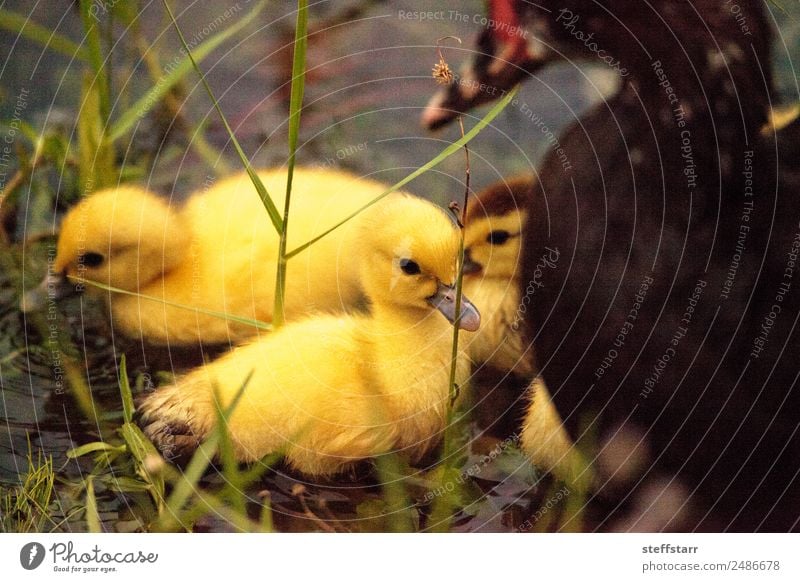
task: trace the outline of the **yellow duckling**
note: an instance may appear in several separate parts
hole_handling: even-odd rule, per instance
[[[551,398],[550,393],[542,377],[537,375],[527,389],[528,404],[523,421],[520,437],[520,446],[535,466],[553,475],[577,491],[586,492],[591,488],[594,480],[594,474],[585,458],[576,446],[563,425],[563,421]]]
[[[91,194],[70,210],[62,222],[52,271],[37,291],[25,297],[27,309],[42,303],[41,295],[63,296],[77,289],[70,277],[78,277],[178,304],[268,322],[272,320],[279,239],[248,177],[244,172],[222,181],[180,205],[138,187],[124,186]],[[361,243],[355,239],[355,219],[288,261],[285,312],[288,317],[320,310],[340,310],[355,303],[362,294],[353,250]],[[210,343],[232,342],[255,334],[255,327],[135,296],[111,293],[109,297],[113,326],[124,334],[156,345]],[[336,170],[299,168],[295,170],[289,225],[288,250],[297,247],[337,223],[386,190],[386,185]],[[278,208],[283,208],[286,170],[276,169],[258,172]]]
[[[215,390],[224,409],[252,373],[228,424],[237,460],[254,461],[273,453],[283,454],[290,465],[307,475],[331,475],[356,461],[391,451],[401,451],[416,460],[435,444],[444,428],[447,415],[452,332],[449,323],[433,311],[437,308],[450,322],[456,321],[454,283],[458,241],[457,231],[444,211],[421,199],[406,195],[393,195],[366,211],[358,226],[362,248],[350,258],[358,260],[363,287],[371,305],[371,314],[321,315],[293,322],[192,372],[144,400],[139,410],[144,431],[167,457],[187,454],[214,429],[216,423]],[[469,330],[477,330],[481,317],[466,298],[462,304],[460,326]],[[456,381],[463,386],[469,379],[470,363],[463,354],[457,367]]]
[[[543,379],[535,373],[533,347],[524,345],[523,322],[528,301],[536,298],[529,295],[523,300],[521,292],[530,293],[529,289],[521,289],[518,266],[522,254],[521,235],[528,221],[528,209],[538,189],[534,177],[521,177],[492,185],[477,195],[468,206],[465,239],[464,292],[481,312],[482,322],[480,330],[475,333],[462,332],[467,352],[475,363],[485,363],[502,372],[512,371],[523,377],[535,377],[527,389],[527,401],[519,444],[536,466],[553,474],[563,481],[581,490],[589,486],[592,476],[586,469],[586,464],[562,425],[562,419],[552,403],[549,391]],[[554,267],[558,257],[553,250],[540,258],[543,269]]]
[[[521,335],[523,318],[518,277],[518,266],[522,250],[521,234],[528,217],[527,211],[533,190],[532,178],[519,178],[492,185],[477,195],[468,205],[465,235],[464,293],[471,298],[482,314],[481,330],[474,334],[463,334],[471,359],[476,363],[485,363],[501,371],[513,371],[523,376],[533,373],[532,352],[525,349]]]

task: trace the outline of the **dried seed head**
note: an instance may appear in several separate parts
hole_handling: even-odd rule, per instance
[[[448,85],[453,82],[454,76],[449,66],[440,55],[439,62],[434,65],[432,70],[432,74],[437,83],[444,85]]]

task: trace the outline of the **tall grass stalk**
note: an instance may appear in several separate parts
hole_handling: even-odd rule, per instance
[[[468,145],[464,144],[465,160],[465,190],[458,220],[459,234],[459,246],[456,269],[456,287],[455,310],[457,316],[453,326],[453,332],[449,379],[449,402],[442,444],[443,469],[440,473],[443,486],[449,479],[452,483],[452,469],[455,464],[456,452],[453,445],[454,436],[457,432],[457,422],[455,405],[462,387],[457,384],[456,377],[459,355],[460,322],[462,317],[461,308],[463,301],[463,271],[465,252],[465,232],[467,209],[470,191],[470,158]],[[437,498],[432,515],[433,519],[440,519],[439,523],[434,523],[434,529],[440,531],[449,531],[454,511],[459,500],[459,487],[455,487],[453,494],[448,493]],[[462,137],[464,136],[463,118],[459,115],[457,119]]]
[[[284,312],[287,260],[286,251],[292,187],[299,131],[305,84],[305,68],[307,44],[308,0],[298,0],[298,7],[295,34],[289,114],[289,153],[287,179],[283,218],[283,227],[280,232],[273,316],[273,325],[278,328],[284,324]]]
[[[453,333],[449,381],[450,405],[451,411],[459,394],[460,388],[456,383],[456,374],[458,358],[458,349],[460,333],[460,323],[462,316],[461,312],[463,288],[463,271],[465,251],[465,229],[470,190],[470,157],[468,145],[464,143],[465,163],[465,189],[460,217],[458,221],[459,233],[459,250],[457,260],[457,268],[455,308],[456,318],[453,327]],[[463,120],[459,114],[458,121],[462,139],[464,135]]]
[[[94,0],[80,0],[79,4],[81,19],[83,24],[85,39],[88,49],[89,61],[94,71],[95,76],[92,82],[97,84],[100,101],[100,114],[102,127],[106,128],[110,117],[111,106],[110,101],[110,77],[108,69],[109,60],[103,56],[102,47],[101,31],[99,22],[93,18],[90,10]]]

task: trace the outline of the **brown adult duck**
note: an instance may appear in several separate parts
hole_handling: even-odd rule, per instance
[[[784,166],[797,166],[796,152],[786,146],[780,133],[762,132],[775,100],[769,65],[771,32],[762,0],[740,0],[735,13],[724,0],[629,2],[566,0],[534,4],[504,0],[489,3],[493,23],[480,36],[476,55],[453,85],[432,100],[422,119],[429,127],[441,126],[460,112],[492,99],[552,61],[567,59],[604,63],[620,74],[620,90],[567,128],[559,139],[569,165],[554,151],[541,164],[523,242],[522,289],[536,278],[528,319],[529,341],[534,341],[538,365],[568,431],[599,472],[590,506],[590,527],[601,529],[662,529],[724,531],[784,531],[800,529],[800,391],[795,357],[800,347],[800,264],[800,206]],[[557,249],[561,258],[556,269],[536,270],[547,249]],[[660,511],[664,518],[658,523],[649,520]]]

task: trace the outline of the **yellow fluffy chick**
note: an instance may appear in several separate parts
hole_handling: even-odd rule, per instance
[[[527,211],[536,192],[536,183],[534,177],[521,177],[492,185],[477,195],[468,207],[465,237],[466,250],[464,292],[481,312],[482,322],[480,330],[474,333],[462,332],[467,352],[475,363],[488,365],[502,372],[512,371],[521,376],[534,378],[527,390],[527,401],[519,444],[536,466],[551,473],[578,490],[586,490],[592,479],[591,473],[563,426],[561,417],[552,403],[549,391],[542,377],[535,374],[533,348],[524,344],[522,331],[526,302],[522,301],[518,265],[522,254],[521,235],[528,221]],[[544,269],[559,259],[546,252],[541,259]]]
[[[468,206],[465,236],[465,260],[464,293],[470,297],[482,314],[481,330],[474,334],[463,333],[469,354],[474,363],[487,364],[502,371],[513,371],[523,376],[532,374],[532,353],[524,349],[521,333],[523,317],[518,277],[521,252],[521,233],[527,221],[527,208],[532,195],[533,183],[531,178],[521,178],[494,184],[480,193]]]
[[[522,425],[520,440],[520,446],[535,466],[550,473],[576,491],[585,492],[591,488],[595,477],[590,465],[570,437],[563,425],[562,418],[552,402],[550,393],[542,377],[538,375],[527,389],[528,403]]]
[[[416,460],[434,445],[444,430],[448,404],[452,327],[436,310],[455,321],[455,262],[458,250],[458,234],[447,214],[430,203],[408,195],[393,195],[365,212],[358,228],[361,247],[351,258],[358,261],[365,293],[371,304],[371,314],[320,315],[293,322],[260,339],[239,347],[219,359],[193,371],[144,400],[139,410],[144,431],[167,457],[186,454],[213,431],[216,423],[215,392],[224,410],[242,386],[247,385],[228,423],[236,458],[247,463],[275,453],[284,455],[289,464],[305,474],[318,476],[336,474],[355,461],[399,450]],[[462,303],[461,328],[476,330],[481,317],[467,299]],[[468,357],[460,356],[455,382],[466,385],[470,372]]]
[[[78,277],[179,304],[267,322],[272,320],[279,239],[247,175],[242,173],[221,181],[181,205],[137,187],[124,186],[91,194],[70,210],[62,222],[52,272],[37,292],[60,296],[76,289],[69,277]],[[355,234],[357,218],[291,259],[288,264],[285,313],[289,318],[314,311],[339,310],[356,302],[361,293],[354,253],[362,245]],[[257,332],[255,327],[138,297],[111,293],[109,298],[114,328],[126,335],[158,345],[173,344],[216,343],[240,340]],[[320,234],[386,190],[386,185],[336,170],[300,168],[295,169],[289,224],[288,250]],[[278,169],[258,172],[278,208],[283,209],[286,170]],[[29,308],[38,302],[29,295],[26,302]]]

